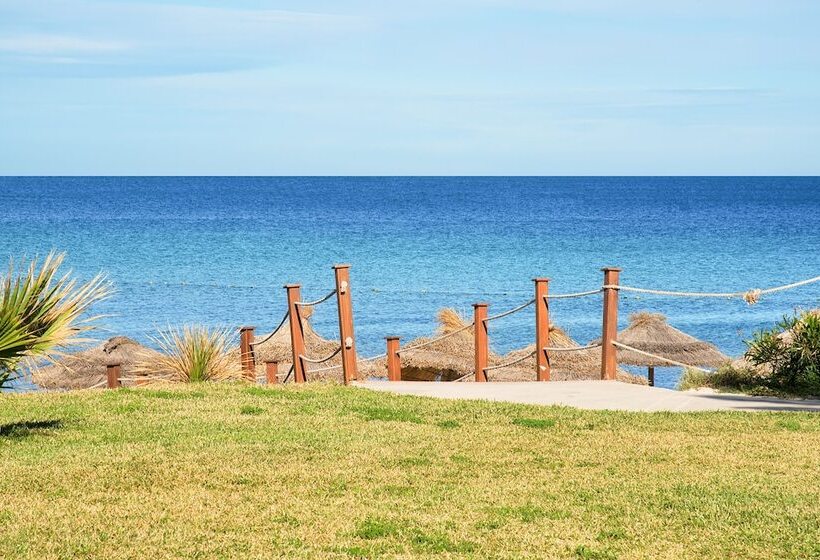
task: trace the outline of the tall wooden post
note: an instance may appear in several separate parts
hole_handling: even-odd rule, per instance
[[[304,367],[305,363],[301,357],[305,354],[304,337],[302,323],[300,319],[300,306],[295,304],[301,300],[301,292],[299,284],[289,284],[284,286],[287,291],[289,318],[289,324],[291,336],[293,369],[295,383],[304,383],[306,380],[305,369]]]
[[[488,326],[485,320],[487,317],[488,304],[484,303],[473,304],[474,310],[474,331],[475,353],[475,382],[484,382],[488,381],[486,370],[488,363]]]
[[[648,383],[650,387],[654,387],[655,385],[655,370],[654,366],[648,366]]]
[[[106,366],[107,382],[107,388],[111,389],[121,387],[120,374],[121,376],[121,364],[110,364]]]
[[[278,361],[265,361],[266,383],[269,385],[273,385],[278,383]]]
[[[550,362],[548,353],[546,349],[550,343],[550,331],[549,308],[547,299],[549,278],[534,278],[535,288],[536,348],[536,377],[537,381],[550,381]]]
[[[608,267],[602,269],[604,273],[604,286],[613,286],[604,288],[603,295],[602,347],[601,380],[612,380],[616,379],[617,359],[616,347],[612,343],[617,338],[618,320],[618,288],[619,282],[620,268]]]
[[[386,361],[387,359],[388,379],[390,381],[401,381],[401,365],[399,352],[400,344],[400,337],[395,336],[386,337],[387,354]]]
[[[255,361],[253,353],[252,343],[255,337],[255,327],[251,326],[244,326],[240,328],[240,360],[244,378],[255,381]]]
[[[336,288],[342,363],[344,379],[344,383],[348,384],[358,378],[357,369],[357,362],[353,320],[352,304],[349,272],[350,264],[340,264],[333,267],[335,274]]]

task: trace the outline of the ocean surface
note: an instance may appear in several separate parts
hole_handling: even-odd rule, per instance
[[[672,178],[668,177],[490,178],[368,178],[124,177],[0,178],[0,256],[19,258],[65,250],[68,264],[83,280],[104,271],[116,285],[116,295],[96,308],[108,316],[98,336],[128,335],[146,343],[159,327],[189,323],[223,326],[255,325],[262,334],[276,325],[286,309],[284,283],[302,283],[304,298],[316,299],[333,288],[333,263],[350,263],[356,334],[361,355],[383,353],[385,335],[400,335],[404,341],[433,332],[437,309],[451,306],[470,316],[472,302],[489,301],[491,315],[532,298],[534,276],[550,277],[552,294],[596,289],[602,282],[601,266],[622,266],[622,284],[670,290],[737,291],[783,284],[820,275],[820,178]],[[665,313],[672,324],[737,356],[744,350],[743,340],[797,308],[820,307],[820,284],[768,296],[752,307],[740,300],[674,298],[621,294],[620,327],[626,326],[629,314],[643,309]],[[581,343],[600,336],[601,298],[553,301],[551,319]],[[491,324],[491,344],[497,352],[522,347],[534,341],[531,308]],[[327,337],[337,337],[334,300],[318,308],[312,322]],[[657,385],[673,388],[681,371],[666,367],[657,372]]]

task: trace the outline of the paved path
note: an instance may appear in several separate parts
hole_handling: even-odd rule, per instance
[[[365,388],[402,394],[453,399],[475,399],[546,405],[563,405],[586,409],[601,409],[639,411],[698,411],[721,410],[759,411],[809,411],[820,412],[820,400],[791,400],[699,391],[684,392],[612,381],[570,381],[541,383],[531,382],[450,383],[432,382],[401,382],[370,381],[356,384]]]

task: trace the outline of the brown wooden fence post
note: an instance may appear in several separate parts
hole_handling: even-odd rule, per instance
[[[255,327],[251,326],[244,326],[240,328],[240,358],[243,375],[246,379],[255,381],[255,360],[252,346],[255,336]]]
[[[620,268],[608,267],[602,269],[604,273],[603,310],[602,333],[602,347],[601,380],[612,380],[616,379],[617,361],[616,347],[612,343],[616,340],[618,325],[618,289]]]
[[[302,323],[300,319],[300,306],[295,304],[301,300],[301,292],[299,284],[289,284],[284,286],[287,291],[290,333],[291,333],[292,353],[294,380],[295,383],[304,383],[306,380],[303,357],[305,353],[304,338]]]
[[[336,288],[342,363],[344,379],[344,383],[348,384],[358,378],[356,350],[354,331],[349,269],[350,265],[346,264],[334,265]]]
[[[269,385],[273,385],[278,383],[278,361],[265,361],[266,383]]]
[[[401,381],[401,365],[399,352],[400,346],[400,337],[395,336],[386,337],[388,381]]]
[[[484,382],[488,381],[486,370],[488,363],[488,325],[485,319],[487,318],[488,304],[484,303],[473,304],[474,310],[474,331],[475,353],[475,382]]]
[[[107,382],[107,388],[112,389],[120,387],[122,385],[120,380],[121,372],[121,364],[117,363],[118,364],[110,364],[106,366]]]
[[[549,279],[545,278],[534,278],[535,288],[535,306],[536,328],[536,379],[539,381],[549,381],[551,373],[549,355],[546,349],[550,343],[550,330],[549,307],[547,298]]]

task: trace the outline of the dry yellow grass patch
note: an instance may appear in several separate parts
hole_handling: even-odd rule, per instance
[[[263,388],[222,384],[146,389],[0,397],[0,558],[412,558],[806,558],[820,556],[820,416],[803,413],[619,413],[478,402],[437,401],[331,386]]]

